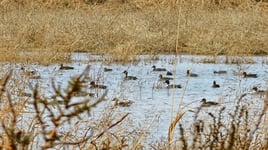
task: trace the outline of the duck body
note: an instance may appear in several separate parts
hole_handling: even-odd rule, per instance
[[[26,74],[29,78],[30,79],[41,79],[41,76],[35,71],[27,71]]]
[[[192,73],[191,74],[190,70],[187,70],[186,75],[189,77],[198,77],[198,74]]]
[[[202,105],[201,103],[201,107],[208,107],[213,106],[217,106],[219,103],[211,101],[207,101],[204,97],[201,101]]]
[[[245,72],[243,72],[243,77],[246,78],[257,78],[258,77],[257,74],[249,74]]]
[[[226,74],[228,72],[224,70],[218,70],[220,71],[215,71],[212,73],[217,74]]]
[[[213,83],[212,87],[215,88],[220,88],[220,85],[215,82],[217,81],[213,81]]]
[[[65,66],[62,64],[61,64],[59,69],[62,70],[73,70],[75,68],[70,66]]]
[[[172,84],[170,84],[170,82],[171,81],[167,80],[164,82],[168,85],[165,87],[170,88],[182,88],[181,85],[177,84],[178,85],[174,84],[176,85]]]
[[[90,88],[103,89],[107,89],[107,86],[103,85],[99,85],[94,83],[96,82],[92,81],[90,83]]]
[[[128,76],[128,72],[125,70],[123,73],[125,74],[125,78],[123,79],[128,80],[137,80],[138,78],[134,76]]]
[[[39,75],[33,75],[28,77],[30,78],[28,79],[41,79],[41,76]]]
[[[93,93],[81,92],[77,92],[76,94],[75,92],[73,96],[78,97],[84,97],[89,96],[90,97],[94,97],[95,94]]]
[[[166,71],[166,68],[156,68],[155,64],[154,66],[153,64],[152,69],[154,71]]]
[[[28,76],[30,80],[31,79],[41,79],[41,77],[37,71],[33,70],[27,70],[23,67],[21,67],[22,72],[23,70],[24,75]]]
[[[261,96],[261,97],[267,95],[268,93],[268,91],[263,90],[259,90],[257,87],[253,87],[252,90],[257,94]]]
[[[117,98],[114,98],[113,101],[115,101],[114,106],[115,106],[127,107],[132,106],[130,105],[135,102],[131,101],[121,101]]]
[[[166,75],[168,76],[172,76],[174,74],[172,72],[168,71],[167,71]]]
[[[159,75],[159,79],[160,81],[169,80],[173,80],[173,78],[169,77],[163,77],[163,75],[161,74]]]
[[[267,91],[261,90],[260,90],[256,87],[251,88],[254,90],[252,91],[259,92],[265,92]]]
[[[106,68],[105,66],[104,71],[105,72],[109,72],[114,71],[110,68]]]
[[[123,79],[128,80],[137,80],[137,77],[131,76],[125,76],[125,78]]]

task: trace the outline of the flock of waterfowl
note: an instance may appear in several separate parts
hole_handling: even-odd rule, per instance
[[[183,87],[179,84],[172,84],[169,82],[175,78],[171,77],[174,74],[165,68],[157,68],[154,64],[152,67],[152,71],[156,72],[166,72],[166,76],[164,76],[160,73],[158,81],[164,84],[165,84],[165,88],[181,88]],[[120,106],[127,107],[129,106],[134,102],[130,101],[120,101],[117,97],[112,100],[115,101],[115,105]],[[28,71],[23,67],[20,68],[29,75],[31,79],[40,79],[40,75],[38,75],[36,71]],[[109,88],[106,85],[96,84],[95,81],[89,81],[90,88],[101,89],[105,89]],[[201,105],[202,107],[215,106],[219,104],[211,101],[207,101],[204,97],[201,101]],[[121,73],[125,74],[124,79],[125,80],[137,80],[138,78],[134,76],[129,75],[127,70],[125,70]],[[245,78],[256,78],[259,76],[256,74],[251,74],[243,71],[242,76]],[[59,70],[72,70],[75,68],[74,67],[61,64],[60,65]],[[189,77],[198,77],[199,75],[190,71],[191,70],[187,70],[186,72],[186,76]],[[253,90],[260,95],[264,95],[268,93],[266,92],[268,91],[260,90],[256,87],[254,87]],[[227,71],[223,70],[213,71],[214,74],[227,74]],[[220,88],[220,85],[216,83],[215,79],[211,87],[214,88]],[[105,72],[109,72],[113,71],[113,69],[104,67],[103,71]]]
[[[166,76],[164,76],[161,74],[159,74],[159,79],[157,80],[166,84],[165,88],[181,88],[183,87],[179,84],[170,84],[170,80],[173,80],[173,78],[167,76],[172,76],[173,74],[173,73],[169,71],[165,68],[158,68],[154,65],[153,67],[152,65],[152,71],[159,72],[166,72]],[[207,101],[204,97],[201,101],[201,107],[217,106],[219,103],[211,101]],[[253,74],[245,72],[243,72],[242,75],[243,78],[257,78],[258,76],[257,74]],[[138,78],[134,76],[128,76],[128,72],[126,70],[122,73],[125,73],[125,79],[128,80],[135,80]],[[186,72],[186,76],[189,77],[199,77],[199,75],[190,71],[191,70],[187,70]],[[263,94],[263,95],[267,93],[267,91],[262,90],[258,90],[257,87],[254,87],[253,90],[258,94]],[[219,70],[217,71],[213,71],[214,74],[218,74],[219,75],[223,74],[227,74],[227,71],[225,70]],[[220,88],[220,86],[214,79],[212,86],[210,87],[215,88]]]

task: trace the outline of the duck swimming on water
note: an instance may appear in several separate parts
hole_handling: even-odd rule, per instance
[[[169,77],[163,77],[163,75],[161,73],[159,76],[159,81],[169,80],[173,80],[173,78]]]
[[[207,101],[204,97],[201,101],[202,105],[201,103],[201,107],[208,107],[213,106],[217,106],[219,103],[211,101]]]
[[[214,79],[212,87],[215,88],[219,88],[220,87],[219,83],[218,85]]]
[[[152,69],[154,71],[166,71],[166,68],[156,68],[155,64],[154,66],[153,64]]]
[[[104,67],[104,72],[109,72],[113,71],[113,69]]]
[[[247,72],[243,72],[243,77],[246,78],[257,78],[257,74],[248,74]]]
[[[198,77],[198,74],[192,73],[191,74],[190,70],[187,70],[186,75],[189,77]]]
[[[177,84],[178,85],[174,84],[176,85],[172,84],[170,84],[170,82],[171,81],[167,80],[164,82],[168,85],[165,87],[170,88],[181,88],[181,85]]]
[[[134,76],[128,76],[128,71],[125,70],[123,73],[125,74],[125,78],[123,79],[128,80],[137,80],[138,78]]]
[[[70,66],[65,66],[62,64],[60,64],[60,68],[58,69],[63,70],[71,70],[75,68]]]
[[[131,101],[121,101],[117,98],[115,98],[111,101],[115,101],[114,106],[128,107],[135,102]]]
[[[260,90],[256,87],[253,87],[252,89],[255,93],[256,94],[260,95],[260,97],[262,97],[266,95],[268,95],[268,91],[266,90]]]
[[[101,89],[107,89],[107,86],[103,85],[95,84],[94,80],[93,82],[92,80],[90,83],[90,88]]]
[[[217,74],[226,74],[228,72],[224,70],[218,70],[220,71],[215,71],[212,73]]]
[[[167,71],[166,75],[168,76],[172,76],[174,74],[172,72],[168,71]]]

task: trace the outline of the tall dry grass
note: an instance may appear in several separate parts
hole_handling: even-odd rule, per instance
[[[223,106],[218,109],[210,109],[201,107],[197,108],[197,111],[193,114],[194,120],[190,124],[186,124],[181,121],[181,117],[183,117],[184,112],[180,114],[176,117],[170,125],[169,132],[169,138],[165,141],[160,141],[160,143],[152,144],[153,149],[181,149],[185,150],[192,149],[217,149],[221,150],[232,149],[267,149],[267,98],[260,98],[258,103],[253,104],[251,98],[247,97],[248,93],[245,93],[235,98],[236,104],[233,109],[228,108]],[[257,104],[259,109],[256,111],[252,109]],[[172,134],[177,130],[177,134],[176,137]]]
[[[82,96],[80,100],[74,99],[76,94],[89,92],[84,88],[84,84],[88,82],[89,66],[78,76],[73,76],[69,81],[67,87],[62,87],[52,80],[53,91],[49,97],[38,86],[38,80],[36,81],[25,74],[25,70],[14,69],[14,71],[7,71],[0,81],[0,97],[1,101],[0,106],[0,147],[4,149],[105,149],[186,149],[267,149],[267,105],[267,97],[252,96],[251,93],[244,93],[233,99],[235,107],[222,107],[218,109],[198,107],[193,115],[193,120],[184,124],[182,120],[186,113],[191,113],[181,108],[179,113],[174,118],[169,127],[168,137],[162,141],[154,141],[156,144],[149,143],[146,137],[154,122],[150,124],[142,124],[139,130],[131,125],[130,113],[118,112],[116,105],[107,105],[96,119],[91,115],[97,107],[105,102],[106,90],[97,97]],[[27,89],[31,89],[28,96],[24,94]]]
[[[267,23],[268,17],[267,12],[266,3],[255,3],[251,1],[230,0],[212,1],[208,0],[198,1],[152,0],[146,1],[140,0],[124,2],[120,0],[94,1],[66,0],[68,1],[23,1],[1,0],[1,5],[0,47],[1,51],[8,51],[10,55],[13,53],[12,57],[7,55],[0,60],[11,60],[18,52],[25,51],[33,51],[44,52],[45,60],[53,61],[58,60],[64,61],[69,59],[61,57],[60,52],[88,52],[96,54],[110,54],[117,60],[128,58],[129,55],[144,54],[175,53],[177,43],[178,53],[217,55],[221,54],[234,55],[240,54],[247,55],[267,53]],[[180,18],[180,35],[176,42],[177,36],[178,18]]]
[[[69,80],[68,86],[63,89],[53,81],[53,88],[54,90],[51,97],[46,96],[38,86],[38,82],[30,81],[28,76],[23,76],[23,72],[16,70],[7,72],[0,81],[1,87],[0,97],[1,101],[0,120],[0,145],[1,149],[13,150],[18,149],[60,149],[64,148],[71,149],[121,149],[126,148],[131,149],[135,146],[138,150],[141,147],[139,143],[134,140],[140,137],[139,130],[136,129],[132,132],[128,127],[129,113],[118,112],[116,106],[110,105],[105,108],[96,119],[91,115],[97,106],[104,103],[107,90],[97,97],[84,96],[80,101],[74,100],[76,94],[79,93],[86,92],[82,85],[90,69],[89,65],[80,76],[75,76]],[[27,96],[23,93],[29,89]]]

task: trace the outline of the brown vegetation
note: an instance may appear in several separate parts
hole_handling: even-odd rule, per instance
[[[182,119],[186,113],[193,113],[188,111],[186,107],[181,109],[170,124],[168,138],[161,141],[152,141],[156,143],[148,143],[144,137],[147,130],[144,126],[152,126],[144,123],[140,130],[130,126],[129,113],[120,112],[116,112],[117,106],[112,105],[106,107],[103,113],[95,121],[90,114],[96,109],[96,107],[105,101],[106,90],[97,98],[87,97],[89,96],[82,97],[81,101],[71,101],[76,93],[85,92],[82,87],[90,70],[90,66],[88,66],[81,75],[73,77],[66,88],[62,89],[60,86],[53,82],[54,94],[50,97],[46,97],[39,89],[37,85],[28,85],[33,90],[29,97],[19,93],[24,92],[27,81],[17,86],[18,81],[28,78],[19,79],[13,78],[19,72],[8,72],[1,80],[1,89],[0,93],[1,101],[0,120],[1,126],[0,147],[4,149],[60,149],[64,148],[73,149],[141,149],[150,147],[152,149],[217,149],[221,150],[230,149],[267,149],[267,98],[261,98],[254,102],[247,97],[247,93],[242,94],[234,99],[235,103],[234,107],[224,107],[211,111],[201,106],[194,112],[193,121],[188,124],[183,124]],[[251,108],[257,104],[258,110]]]
[[[183,53],[213,55],[212,59],[202,60],[208,63],[214,63],[214,56],[226,54],[226,60],[235,63],[228,55],[239,55],[248,56],[258,54],[267,54],[268,50],[268,33],[267,22],[268,18],[267,3],[248,0],[195,0],[191,1],[177,0],[78,0],[0,0],[0,61],[9,62],[19,62],[48,64],[58,62],[66,62],[71,61],[71,52],[87,52],[95,54],[110,54],[112,61],[131,61],[131,55],[142,54],[157,55],[161,53],[178,54]],[[145,134],[138,131],[130,132],[126,121],[129,117],[129,113],[115,114],[116,107],[110,106],[103,114],[98,121],[90,119],[90,114],[96,106],[104,101],[105,91],[97,100],[87,97],[81,102],[71,103],[73,96],[82,91],[81,84],[90,68],[87,68],[81,76],[73,78],[66,89],[62,90],[60,86],[54,85],[54,95],[48,98],[43,95],[37,85],[29,85],[29,75],[17,75],[13,73],[9,73],[1,79],[1,88],[0,95],[1,99],[0,120],[1,126],[0,147],[4,149],[39,149],[39,145],[44,149],[52,148],[109,149],[141,149],[146,146],[155,149],[194,149],[198,147],[204,149],[267,149],[267,131],[267,120],[266,116],[267,104],[263,104],[262,110],[257,113],[256,118],[249,118],[250,104],[244,103],[248,100],[243,95],[236,100],[237,104],[234,110],[228,116],[230,120],[223,120],[221,115],[225,112],[225,108],[220,109],[218,113],[212,112],[205,118],[210,118],[210,122],[199,117],[200,109],[196,112],[194,121],[191,125],[194,130],[190,132],[180,121],[187,111],[181,111],[170,125],[168,138],[161,142],[156,140],[157,144],[145,145],[142,140]],[[32,88],[32,93],[25,93],[25,86]],[[82,136],[75,135],[80,131],[85,131]],[[84,122],[80,120],[81,116],[87,118]],[[179,131],[179,135],[175,136],[175,131]]]
[[[74,77],[70,80],[68,86],[63,90],[53,82],[53,86],[54,92],[52,96],[48,97],[43,94],[37,85],[32,84],[28,85],[26,81],[18,86],[16,83],[23,80],[27,80],[27,77],[18,79],[13,77],[18,75],[16,71],[7,73],[1,80],[1,90],[0,94],[1,100],[0,120],[1,128],[0,145],[1,149],[13,150],[20,149],[48,149],[52,148],[56,149],[60,149],[64,147],[68,149],[95,149],[121,149],[124,147],[130,147],[137,146],[138,142],[128,143],[132,141],[125,139],[128,137],[135,136],[135,134],[128,136],[127,123],[123,122],[127,120],[129,113],[121,113],[115,112],[116,106],[108,106],[98,119],[92,120],[91,115],[92,111],[96,109],[97,105],[104,102],[107,91],[106,89],[98,98],[84,96],[81,101],[73,101],[75,93],[86,92],[82,89],[82,85],[90,69],[89,65],[80,76]],[[33,91],[25,96],[23,93],[28,86]]]
[[[0,29],[0,49],[4,54],[5,58],[0,57],[2,61],[14,60],[14,55],[18,56],[20,51],[35,51],[45,53],[41,55],[48,62],[60,60],[65,61],[69,61],[68,57],[62,57],[61,52],[88,52],[98,54],[110,54],[118,59],[131,55],[140,54],[157,54],[162,53],[179,54],[183,53],[194,54],[219,55],[220,54],[235,55],[240,54],[246,55],[259,54],[266,54],[268,49],[266,43],[268,35],[267,20],[268,20],[267,5],[265,2],[259,3],[248,0],[244,1],[236,0],[209,0],[195,1],[173,0],[151,0],[147,1],[141,0],[132,1],[110,0],[103,1],[95,0],[38,1],[26,0],[27,1],[2,0],[0,4],[1,15],[0,20],[1,24]],[[33,62],[41,59],[31,59],[37,56],[28,56],[27,60]]]

